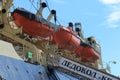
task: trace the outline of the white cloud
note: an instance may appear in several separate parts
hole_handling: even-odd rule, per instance
[[[115,11],[117,12],[113,12],[107,16],[107,23],[109,27],[114,27],[112,28],[119,27],[119,24],[118,24],[120,21],[120,11]]]
[[[107,4],[119,4],[120,2],[120,0],[100,0],[102,3]]]
[[[120,20],[120,11],[115,11],[117,12],[113,12],[109,15],[108,16],[107,21],[110,22],[114,22],[112,21],[118,22],[116,21]]]
[[[106,21],[105,25],[109,27],[115,28],[120,26],[119,22],[120,24],[120,0],[99,0],[103,2],[102,3],[106,5],[107,7],[108,5],[109,10],[110,10],[112,11],[108,13],[108,17],[107,15],[106,18],[105,23]]]

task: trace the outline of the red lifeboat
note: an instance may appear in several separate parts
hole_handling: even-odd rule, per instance
[[[100,55],[92,48],[88,46],[86,47],[84,47],[82,51],[83,54],[81,54],[82,58],[82,61],[87,62],[93,62],[93,63],[98,59],[100,58]]]
[[[82,61],[87,62],[93,62],[93,63],[98,59],[100,58],[101,49],[99,45],[99,43],[98,45],[94,37],[93,36],[88,38],[87,38],[85,43],[81,44],[84,46],[82,50],[83,55],[82,53],[81,55],[82,57]]]
[[[90,47],[92,46],[86,43],[88,42],[86,42],[78,36],[75,32],[68,28],[64,27],[61,26],[59,31],[55,32],[53,35],[53,40],[59,47],[60,48],[65,49],[71,51],[77,55],[77,56],[82,58],[82,61],[91,62],[93,63],[94,62],[98,59],[100,58],[100,56],[97,51],[94,51],[96,50],[92,47]]]
[[[55,32],[53,35],[53,39],[54,41],[60,48],[65,49],[71,51],[75,51],[73,50],[79,49],[79,53],[76,53],[79,57],[81,52],[80,49],[81,51],[80,46],[80,42],[81,42],[80,38],[75,32],[68,28],[61,26],[59,31]]]
[[[48,26],[50,25],[46,24],[48,22],[46,20],[33,14],[34,13],[29,12],[22,8],[19,8],[15,10],[12,15],[13,15],[14,20],[15,24],[19,27],[22,27],[24,32],[29,35],[35,36],[39,37],[37,36],[45,38],[49,36],[53,33],[53,29]]]
[[[79,44],[78,48],[74,49],[73,53],[76,53],[78,57],[81,57],[82,59],[82,53],[83,55],[82,49],[83,51],[83,46],[80,46]]]

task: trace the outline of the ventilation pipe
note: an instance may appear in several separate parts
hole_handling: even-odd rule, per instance
[[[56,22],[56,11],[55,10],[51,10],[51,12],[47,18],[47,19],[49,22],[52,18],[53,15]]]
[[[75,22],[75,30],[79,36],[83,38],[82,29],[81,23],[77,22],[76,24]]]
[[[36,15],[41,16],[42,16],[43,9],[48,6],[46,4],[45,2],[41,3],[40,1],[40,5],[41,5],[39,10],[37,11]]]
[[[70,22],[69,21],[68,26],[72,31],[73,29],[73,24],[74,23]]]

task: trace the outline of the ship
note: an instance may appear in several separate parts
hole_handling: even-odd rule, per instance
[[[103,70],[102,67],[101,48],[97,41],[96,41],[95,37],[91,36],[87,38],[84,37],[82,33],[81,28],[82,27],[80,22],[75,23],[74,27],[72,22],[71,24],[71,21],[67,27],[63,25],[59,25],[54,23],[50,21],[53,16],[56,22],[56,12],[55,10],[51,10],[50,14],[47,19],[46,19],[40,15],[42,14],[44,8],[48,5],[40,0],[40,8],[35,15],[34,13],[33,13],[21,7],[17,8],[15,8],[11,13],[10,8],[12,5],[13,0],[0,0],[0,80],[120,80],[119,78],[113,75],[106,72],[106,70]],[[29,58],[28,53],[31,53],[30,57],[32,56],[32,58]],[[75,27],[75,30],[72,28]]]

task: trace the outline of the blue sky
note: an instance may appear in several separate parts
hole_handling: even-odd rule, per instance
[[[105,64],[110,62],[108,61],[116,61],[117,63],[118,64],[114,64],[110,63],[111,71],[111,73],[117,76],[119,75],[120,77],[120,70],[119,72],[120,64],[120,48],[119,50],[120,42],[120,36],[119,38],[120,30],[120,0],[48,0],[48,4],[50,9],[55,9],[57,12],[57,18],[61,25],[67,26],[69,21],[74,23],[77,22],[81,22],[82,24],[83,32],[85,37],[94,36],[100,44],[102,49],[102,57],[104,66],[107,65]],[[39,0],[14,0],[15,2],[14,7],[23,7],[27,9],[28,10],[33,11],[31,12],[36,13],[36,9],[33,7],[29,1],[33,1],[33,3],[36,7],[38,10],[39,6],[37,2]],[[44,19],[45,17],[46,19],[49,14],[49,10],[47,9],[46,8],[43,12]],[[42,0],[44,1],[46,0]],[[12,8],[13,10],[13,7]]]

